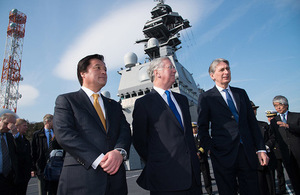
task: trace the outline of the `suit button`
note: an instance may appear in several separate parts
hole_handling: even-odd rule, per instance
[[[234,116],[232,114],[231,118],[234,119]]]

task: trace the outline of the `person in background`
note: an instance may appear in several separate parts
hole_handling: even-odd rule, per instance
[[[222,57],[213,61],[209,68],[209,74],[215,85],[212,89],[200,94],[198,102],[198,124],[200,139],[202,145],[205,151],[207,151],[211,159],[215,178],[220,195],[227,195],[237,194],[238,189],[241,194],[259,194],[259,190],[257,176],[257,168],[259,163],[263,166],[267,165],[269,160],[262,135],[255,116],[252,109],[247,93],[242,89],[230,86],[231,76],[231,72],[229,62]],[[211,136],[209,132],[211,126]]]
[[[16,122],[16,116],[10,113],[6,113],[0,116],[0,194],[6,195],[10,195],[14,194],[14,187],[16,183],[18,180],[17,176],[18,172],[18,161],[17,152],[16,148],[15,141],[11,133],[9,133],[9,127],[12,127]]]
[[[54,129],[57,141],[62,147],[66,153],[64,161],[64,165],[60,177],[58,191],[59,194],[86,195],[94,194],[117,195],[124,195],[128,193],[127,187],[125,167],[123,161],[127,159],[131,142],[131,130],[122,111],[121,105],[117,102],[101,95],[100,90],[107,84],[107,68],[102,55],[96,54],[86,56],[79,61],[77,67],[77,75],[81,88],[79,91],[63,94],[58,96],[55,103],[54,122]]]
[[[150,191],[150,195],[183,195],[188,194],[192,195],[201,194],[201,186],[200,167],[192,131],[191,120],[189,109],[188,99],[182,95],[169,90],[175,81],[176,68],[168,57],[161,57],[152,60],[148,69],[148,74],[154,87],[151,92],[136,100],[133,112],[133,144],[138,153],[145,163],[145,167],[136,182],[143,188]]]
[[[275,168],[277,175],[277,190],[276,194],[280,195],[286,193],[286,183],[284,173],[284,169],[283,164],[282,157],[279,146],[276,140],[275,141],[275,145],[273,150],[276,158],[276,168]],[[265,112],[269,123],[269,126],[271,121],[274,117],[278,116],[277,115],[277,111],[276,111],[269,110]],[[275,174],[274,175],[275,177]],[[274,179],[275,181],[275,178]]]
[[[26,194],[28,183],[31,177],[32,160],[31,153],[31,146],[29,141],[25,136],[26,132],[28,128],[27,121],[24,119],[18,118],[16,121],[15,125],[17,130],[17,134],[14,136],[17,148],[18,158],[18,181],[15,188],[16,195],[26,195]]]
[[[56,188],[48,189],[48,184],[44,177],[44,170],[47,162],[49,158],[50,153],[52,149],[52,143],[54,135],[53,128],[53,115],[51,114],[46,114],[43,118],[44,127],[40,130],[36,131],[33,135],[31,147],[32,147],[32,157],[33,165],[31,175],[33,176],[37,175],[38,179],[38,181],[39,195],[54,194],[56,194]]]
[[[192,122],[193,133],[197,151],[197,153],[200,163],[200,169],[204,180],[204,184],[207,194],[211,195],[213,194],[212,187],[210,172],[209,164],[208,160],[208,156],[207,154],[201,146],[200,139],[198,135],[198,127],[196,122]]]
[[[274,195],[276,194],[275,181],[274,172],[276,165],[276,159],[275,155],[273,151],[273,147],[275,143],[275,136],[273,132],[271,132],[268,123],[267,123],[263,121],[257,121],[264,139],[265,145],[267,150],[267,154],[270,158],[269,163],[267,166],[261,166],[261,164],[258,168],[258,177],[260,194],[265,195]],[[250,102],[254,112],[255,116],[257,115],[257,110],[260,106],[256,106],[251,100]]]
[[[16,137],[14,136],[18,133],[16,125],[12,123],[8,124],[8,128],[11,130],[8,132],[12,133],[13,136]]]
[[[299,151],[300,145],[300,113],[292,112],[289,111],[289,106],[287,98],[283,96],[279,95],[273,98],[273,104],[276,110],[279,114],[275,118],[271,120],[271,130],[274,131],[276,140],[278,143],[281,153],[284,165],[290,179],[293,188],[296,195],[300,195],[300,149]]]

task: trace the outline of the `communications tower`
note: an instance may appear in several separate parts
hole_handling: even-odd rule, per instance
[[[17,108],[17,101],[21,98],[21,94],[19,92],[19,81],[23,80],[20,73],[24,38],[25,34],[25,28],[27,16],[23,13],[16,9],[12,9],[9,14],[9,21],[7,31],[7,36],[5,54],[3,65],[1,80],[1,90],[0,103],[2,108],[11,110],[16,112]]]

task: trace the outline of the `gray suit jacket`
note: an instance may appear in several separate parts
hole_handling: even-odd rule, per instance
[[[58,194],[105,194],[108,180],[119,194],[127,194],[127,188],[125,170],[124,165],[121,165],[118,172],[114,175],[110,176],[99,167],[95,170],[90,166],[101,153],[105,154],[110,151],[116,148],[122,148],[129,152],[131,141],[131,136],[130,127],[126,120],[121,108],[120,104],[115,101],[102,96],[105,107],[107,134],[89,98],[81,88],[79,91],[58,96],[55,104],[54,123],[54,131],[58,142],[66,152],[64,166],[60,178],[58,190]]]

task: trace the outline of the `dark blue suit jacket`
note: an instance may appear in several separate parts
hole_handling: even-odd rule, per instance
[[[253,169],[257,169],[258,163],[258,158],[256,154],[256,150],[265,150],[264,140],[263,139],[255,116],[248,97],[244,89],[230,87],[237,105],[237,110],[239,114],[239,122],[237,123],[224,99],[216,87],[213,88],[204,93],[199,96],[198,109],[198,122],[200,138],[205,150],[206,151],[210,150],[213,157],[221,164],[225,167],[232,167],[237,156],[241,137],[248,161]],[[209,134],[210,123],[211,125],[211,137]]]
[[[151,92],[136,100],[133,115],[133,143],[138,153],[145,162],[145,166],[140,176],[137,181],[138,184],[145,189],[153,191],[170,191],[185,190],[191,187],[192,181],[192,173],[194,175],[199,185],[200,185],[200,170],[199,161],[196,154],[196,148],[192,132],[191,121],[188,102],[186,97],[177,93],[172,92],[182,112],[184,125],[185,129],[183,130],[180,125],[174,114],[168,105],[156,91],[152,90]]]
[[[118,194],[127,194],[126,174],[124,165],[121,165],[118,172],[111,177],[98,166],[96,170],[91,167],[91,165],[101,153],[105,154],[110,151],[116,148],[122,148],[129,152],[131,141],[131,136],[130,127],[126,120],[121,108],[120,104],[115,101],[102,96],[105,108],[107,133],[105,131],[100,119],[89,98],[81,88],[79,91],[58,96],[56,101],[55,108],[54,118],[53,122],[55,135],[58,142],[66,152],[63,169],[61,174],[59,183],[58,194],[105,194],[108,177],[112,185],[111,187],[117,189]]]

